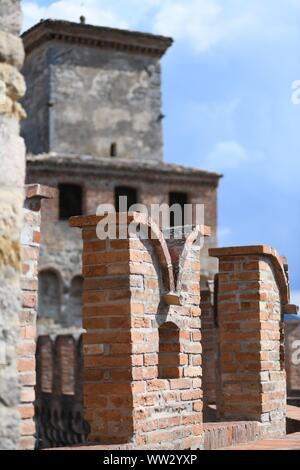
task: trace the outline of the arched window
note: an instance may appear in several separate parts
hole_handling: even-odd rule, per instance
[[[115,204],[116,212],[128,212],[129,208],[133,205],[137,203],[137,192],[135,188],[133,188],[122,186],[120,186],[115,188]]]
[[[61,308],[61,281],[59,275],[53,270],[44,270],[39,273],[38,278],[38,317],[44,317],[51,318],[55,320],[59,320]]]
[[[158,368],[158,372],[159,378],[165,379],[176,378],[180,378],[180,330],[175,324],[171,322],[167,322],[160,326],[159,331],[159,349]]]
[[[65,315],[64,314],[66,326],[82,326],[82,303],[83,281],[83,276],[77,275],[72,279],[69,292],[69,297],[66,310]]]

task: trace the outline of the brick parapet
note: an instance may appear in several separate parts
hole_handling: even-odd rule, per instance
[[[285,434],[286,394],[286,383],[283,356],[283,307],[289,303],[289,290],[282,259],[272,248],[265,246],[252,247],[237,247],[211,250],[210,254],[219,258],[218,311],[220,358],[220,385],[218,389],[218,407],[221,418],[233,420],[256,420],[261,424],[260,435],[279,436]]]
[[[25,197],[23,213],[23,226],[21,234],[21,248],[22,270],[21,282],[22,294],[22,310],[19,315],[20,329],[20,339],[17,347],[19,380],[21,384],[21,400],[19,408],[21,416],[21,437],[19,445],[20,449],[33,449],[35,444],[34,402],[36,377],[35,362],[36,338],[36,320],[37,298],[38,283],[37,272],[40,244],[41,200],[44,198],[51,198],[53,194],[52,188],[39,185],[29,185],[25,187]]]
[[[114,445],[131,444],[136,448],[163,448],[184,449],[201,447],[203,443],[201,370],[200,295],[200,247],[194,232],[183,250],[178,274],[181,278],[181,292],[176,291],[174,273],[176,269],[165,240],[152,223],[137,214],[130,214],[123,225],[128,228],[128,221],[134,221],[149,233],[156,233],[156,239],[141,239],[130,232],[127,240],[98,240],[96,234],[96,225],[101,219],[97,217],[71,218],[71,226],[81,226],[83,238],[83,273],[84,277],[83,312],[83,325],[87,332],[84,336],[84,395],[85,417],[91,426],[90,441]]]

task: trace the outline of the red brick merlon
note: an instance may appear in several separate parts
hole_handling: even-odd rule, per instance
[[[164,298],[165,303],[169,305],[180,305],[180,294],[182,283],[182,279],[186,266],[189,262],[189,251],[199,235],[206,237],[211,236],[211,228],[205,225],[201,226],[193,227],[193,229],[184,242],[183,247],[183,251],[178,254],[178,258],[175,262],[173,255],[168,246],[163,234],[153,220],[141,213],[134,212],[130,213],[108,214],[104,216],[100,215],[76,216],[70,218],[69,223],[71,227],[77,227],[81,228],[88,227],[94,227],[105,218],[109,221],[115,222],[120,225],[133,223],[140,224],[147,232],[149,238],[152,242],[161,266],[165,293]],[[180,265],[181,267],[177,280],[175,275],[176,267]],[[116,221],[114,219],[117,214]]]
[[[285,258],[279,255],[277,251],[268,245],[255,245],[253,246],[242,246],[218,248],[213,248],[209,250],[209,255],[220,259],[241,256],[259,256],[268,257],[271,261],[274,271],[280,292],[282,306],[285,313],[296,310],[296,307],[290,305],[290,295],[289,284],[285,270]]]
[[[284,339],[283,316],[289,303],[289,286],[285,260],[271,247],[263,245],[253,246],[233,247],[209,250],[210,255],[219,258],[219,269],[217,291],[217,305],[219,356],[219,369],[217,393],[217,408],[220,420],[236,420],[257,421],[259,425],[259,433],[261,437],[282,437],[286,432],[286,377],[284,363]]]
[[[83,336],[84,369],[83,392],[85,420],[90,424],[89,442],[141,449],[180,449],[203,448],[203,418],[201,357],[200,260],[201,240],[198,233],[209,233],[209,229],[187,225],[179,238],[180,226],[162,232],[154,222],[143,214],[132,212],[98,216],[74,217],[70,219],[70,226],[82,228],[84,289],[83,296],[83,328],[87,331]]]

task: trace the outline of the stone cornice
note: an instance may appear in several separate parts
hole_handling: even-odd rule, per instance
[[[40,22],[22,34],[26,55],[36,48],[46,42],[53,41],[59,41],[71,44],[78,44],[105,49],[109,49],[137,54],[146,55],[159,58],[163,56],[167,49],[172,45],[173,41],[171,38],[138,32],[134,32],[112,28],[95,26],[64,21],[48,19]]]
[[[204,184],[217,187],[222,174],[206,171],[201,169],[186,167],[181,165],[171,164],[160,162],[151,162],[121,159],[97,158],[81,156],[50,156],[48,153],[36,156],[27,155],[27,170],[30,172],[56,172],[71,171],[75,174],[104,177],[138,178],[143,181],[178,181],[179,183],[186,182],[190,184]]]

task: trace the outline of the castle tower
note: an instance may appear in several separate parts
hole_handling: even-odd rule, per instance
[[[99,205],[110,204],[119,211],[119,196],[127,196],[128,207],[138,203],[146,207],[150,216],[152,205],[172,206],[177,203],[184,209],[185,204],[204,205],[204,224],[211,227],[211,236],[205,240],[201,253],[201,282],[214,278],[217,266],[216,260],[208,256],[208,249],[217,245],[217,192],[220,175],[197,168],[191,168],[163,162],[161,75],[160,59],[172,43],[172,39],[148,34],[119,30],[63,21],[46,20],[39,23],[23,34],[26,56],[24,70],[28,90],[23,104],[29,118],[22,125],[27,147],[27,184],[44,184],[57,189],[52,200],[43,202],[41,230],[41,255],[39,261],[39,292],[38,333],[67,332],[59,327],[76,328],[81,325],[81,292],[82,288],[81,267],[82,244],[80,234],[68,226],[70,216],[95,214]],[[170,219],[170,226],[175,225],[175,220]]]
[[[172,43],[172,39],[153,35],[61,21],[46,20],[37,24],[23,35],[26,54],[24,73],[28,88],[24,104],[29,118],[23,124],[23,133],[29,153],[36,154],[53,152],[66,155],[78,154],[105,157],[119,157],[123,159],[159,161],[163,158],[161,83],[160,59]]]

